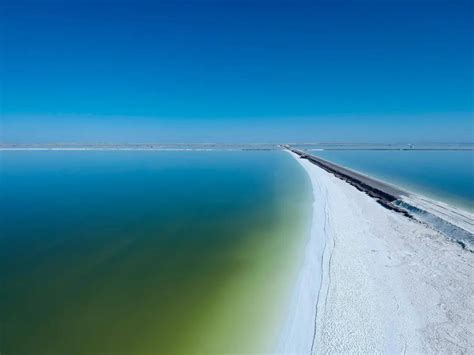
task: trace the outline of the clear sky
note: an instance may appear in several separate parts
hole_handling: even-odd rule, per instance
[[[3,142],[210,142],[355,141],[378,142],[474,141],[473,110],[473,1],[385,0],[319,1],[197,1],[139,1],[135,0],[85,1],[2,0],[0,5],[1,47],[0,77],[1,83],[1,138]]]

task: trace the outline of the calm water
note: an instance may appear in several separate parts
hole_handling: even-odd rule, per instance
[[[474,151],[418,151],[414,150],[408,151],[362,151],[314,151],[310,153],[391,183],[396,184],[407,189],[457,206],[470,211],[474,212]]]
[[[77,152],[1,152],[0,259],[0,349],[1,355],[18,354],[164,354],[168,353],[269,351],[279,331],[310,221],[311,199],[309,180],[300,166],[287,154],[280,152]]]

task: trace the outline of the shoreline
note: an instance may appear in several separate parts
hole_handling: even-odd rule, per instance
[[[419,186],[412,182],[392,179],[388,176],[384,176],[380,174],[363,172],[363,170],[358,170],[346,164],[330,161],[329,159],[319,156],[318,151],[331,151],[331,149],[313,149],[309,150],[300,150],[300,151],[324,161],[329,162],[334,165],[359,174],[367,178],[371,181],[378,181],[401,191],[403,194],[423,198],[421,199],[429,200],[436,205],[440,204],[445,205],[452,209],[468,215],[474,220],[474,206],[471,202],[467,202],[463,198],[462,200],[452,196],[440,195],[438,190],[428,190]],[[467,151],[471,152],[473,149],[456,150],[442,148],[444,149],[435,149],[431,151]],[[364,151],[377,151],[381,149],[367,149]],[[425,149],[414,149],[410,151],[422,151]],[[284,146],[294,148],[289,145]],[[347,151],[351,150],[342,150]]]
[[[470,327],[474,322],[474,301],[471,296],[474,291],[474,281],[471,276],[474,268],[474,254],[449,240],[440,233],[415,220],[382,206],[373,198],[306,159],[301,159],[294,153],[289,152],[305,170],[311,179],[313,194],[313,219],[310,238],[307,242],[303,263],[295,287],[286,322],[277,345],[277,352],[303,353],[386,352],[424,353],[429,352],[468,352],[474,350],[474,343]]]
[[[474,253],[474,215],[468,211],[457,208],[442,202],[431,199],[422,195],[407,191],[401,187],[382,181],[346,167],[341,166],[316,156],[307,153],[303,151],[286,146],[287,149],[302,158],[310,161],[314,164],[348,183],[373,198],[384,207],[414,219],[441,233],[449,239],[460,244],[464,248]]]
[[[328,211],[324,208],[320,208],[320,201],[327,201],[327,190],[315,188],[317,182],[304,166],[303,167],[311,182],[312,200],[312,216],[310,233],[305,245],[303,261],[298,274],[285,323],[277,343],[276,353],[313,353],[316,339],[316,322],[317,316],[320,311],[320,302],[327,294],[329,262],[332,245],[332,239],[327,228],[328,220]],[[287,151],[293,158],[297,159],[293,153]]]

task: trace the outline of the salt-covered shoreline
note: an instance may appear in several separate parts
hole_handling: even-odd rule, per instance
[[[461,353],[474,351],[474,301],[472,297],[474,293],[474,253],[470,252],[424,225],[383,207],[372,198],[305,159],[300,159],[295,153],[290,153],[303,166],[312,181],[314,202],[312,229],[288,314],[277,348],[277,353],[373,353],[377,352],[400,353]]]

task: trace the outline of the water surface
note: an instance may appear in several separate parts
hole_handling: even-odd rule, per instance
[[[470,150],[460,151],[453,150],[449,151],[407,150],[403,151],[397,150],[390,151],[384,150],[343,150],[337,151],[326,150],[324,151],[311,151],[310,153],[336,163],[400,186],[407,189],[453,205],[469,211],[474,212],[474,151]]]
[[[206,352],[270,352],[280,329],[310,222],[311,206],[310,184],[303,170],[289,155],[281,152],[115,152],[46,151],[42,152],[1,152],[0,253],[0,354],[162,354]]]

